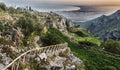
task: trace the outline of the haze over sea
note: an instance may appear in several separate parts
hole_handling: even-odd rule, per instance
[[[68,18],[69,19],[70,19],[74,22],[83,22],[88,21],[103,15],[109,15],[120,9],[120,6],[95,6],[97,7],[89,6],[80,6],[81,9],[79,10],[66,11],[58,12],[57,13],[62,15]]]

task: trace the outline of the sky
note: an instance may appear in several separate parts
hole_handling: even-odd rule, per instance
[[[44,7],[43,8],[47,7],[48,9],[48,7],[51,8],[57,8],[61,7],[59,8],[64,7],[68,5],[70,6],[71,5],[77,5],[78,7],[78,5],[82,6],[80,5],[85,6],[119,6],[120,4],[120,0],[0,0],[0,2],[4,2],[5,3],[9,6],[16,6],[14,5],[21,6],[28,6],[29,5],[36,8],[39,7],[40,8]]]
[[[13,2],[18,3],[20,3],[25,2],[30,4],[31,3],[36,3],[37,4],[38,3],[51,4],[49,3],[54,4],[66,4],[73,5],[71,4],[78,5],[120,5],[120,0],[0,0],[0,1],[10,3],[11,2],[15,3]]]
[[[64,4],[71,4],[84,5],[120,5],[120,0],[34,0],[32,1],[41,2],[39,1],[44,2],[54,3],[58,3],[61,4],[59,3]]]
[[[35,9],[53,9],[51,10],[55,9],[53,10],[57,9],[61,10],[62,9],[66,10],[77,9],[81,9],[77,7],[75,7],[76,6],[109,6],[109,8],[103,7],[105,8],[101,7],[103,8],[99,7],[99,9],[103,10],[101,9],[105,10],[103,9],[109,10],[110,9],[111,10],[115,8],[115,9],[119,7],[112,7],[115,6],[120,6],[120,0],[0,0],[0,2],[3,2],[9,6],[20,6],[21,7],[30,6]],[[74,6],[73,8],[73,4]]]

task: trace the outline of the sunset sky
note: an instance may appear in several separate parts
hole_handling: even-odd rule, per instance
[[[72,4],[83,5],[104,5],[102,4],[107,5],[120,5],[120,0],[44,0],[43,1],[43,2],[56,3],[68,4]],[[41,0],[33,0],[35,1],[39,1],[37,2],[42,1],[42,0]]]
[[[30,6],[35,9],[47,9],[45,8],[50,9],[68,9],[72,8],[73,9],[73,8],[69,6],[74,6],[72,5],[79,6],[95,6],[93,7],[99,6],[100,6],[100,7],[96,7],[98,8],[103,10],[105,9],[106,10],[111,10],[115,9],[115,10],[119,8],[120,6],[120,1],[120,0],[0,0],[0,2],[4,2],[6,5],[11,6],[18,6],[23,7]],[[109,7],[105,8],[107,7],[102,7],[102,9],[101,6],[109,6]],[[119,7],[112,7],[114,6],[119,6]],[[78,9],[79,8],[74,8],[74,9]]]
[[[52,3],[56,4],[54,3],[59,4],[68,4],[81,5],[120,5],[120,0],[0,0],[0,1],[5,2],[14,2],[12,3],[16,2],[20,3],[24,1],[24,2],[31,3],[49,3],[47,4]]]

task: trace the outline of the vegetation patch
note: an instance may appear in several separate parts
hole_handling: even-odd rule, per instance
[[[120,41],[109,40],[105,40],[107,41],[104,41],[101,45],[105,51],[111,52],[112,53],[119,54],[120,56]]]
[[[74,54],[75,55],[84,61],[85,67],[86,70],[100,70],[105,66],[112,66],[112,67],[117,69],[118,70],[120,69],[120,63],[119,65],[120,61],[119,57],[117,57],[105,54],[106,53],[95,51],[97,50],[87,49],[80,49],[76,43],[70,41],[68,37],[67,37],[62,34],[60,34],[62,33],[57,30],[54,30],[53,28],[53,30],[55,33],[56,34],[60,37],[62,41],[67,42],[69,47],[70,47],[71,50]]]

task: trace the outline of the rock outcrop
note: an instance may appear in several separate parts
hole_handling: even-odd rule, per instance
[[[62,32],[67,32],[67,27],[73,27],[74,26],[74,22],[73,24],[72,21],[68,19],[64,18],[66,17],[60,16],[58,14],[51,12],[53,13],[49,13],[53,15],[52,16],[54,15],[55,16],[52,20],[52,17],[51,20],[49,24],[51,28],[56,28],[60,30]],[[50,17],[50,16],[49,15],[49,17]]]

